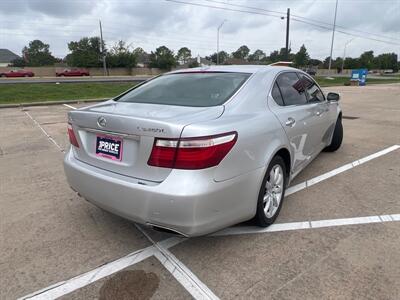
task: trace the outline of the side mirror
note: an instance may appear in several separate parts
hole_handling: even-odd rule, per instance
[[[327,95],[327,100],[330,101],[339,101],[340,99],[340,94],[332,92],[329,92]]]

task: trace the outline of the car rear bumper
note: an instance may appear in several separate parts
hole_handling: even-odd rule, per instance
[[[128,219],[143,224],[148,224],[172,230],[187,236],[195,236],[207,234],[248,219],[255,215],[258,192],[265,170],[261,168],[222,182],[214,182],[213,177],[215,168],[194,171],[182,170],[173,170],[167,178],[161,183],[146,184],[137,179],[117,174],[83,163],[75,158],[71,150],[67,152],[64,161],[64,167],[67,179],[72,189],[76,191],[90,202],[104,209]]]

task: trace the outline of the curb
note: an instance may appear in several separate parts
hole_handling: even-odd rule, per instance
[[[59,105],[73,103],[82,103],[99,102],[103,101],[110,100],[110,98],[99,98],[97,99],[91,99],[71,100],[50,101],[35,102],[29,103],[25,103],[5,104],[0,104],[0,109],[5,108],[17,108],[21,107],[38,106]]]

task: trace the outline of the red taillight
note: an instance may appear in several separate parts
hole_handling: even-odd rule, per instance
[[[229,133],[211,136],[195,138],[167,139],[156,138],[153,147],[148,163],[150,165],[160,167],[180,169],[202,169],[212,167],[218,165],[236,143],[237,137],[237,132],[229,132]]]
[[[71,124],[68,123],[68,132],[69,140],[71,144],[72,145],[78,148],[79,148],[79,145],[76,137]]]

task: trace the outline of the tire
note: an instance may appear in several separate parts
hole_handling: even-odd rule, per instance
[[[285,190],[287,182],[287,176],[285,164],[284,160],[280,156],[276,155],[271,161],[267,169],[267,171],[260,188],[257,205],[257,210],[255,218],[254,218],[257,225],[262,227],[266,227],[272,224],[275,220],[279,214],[284,198]],[[270,178],[275,172],[276,168],[278,168],[281,179],[275,180],[271,179],[281,188],[271,187],[269,189],[269,198],[267,194],[268,192],[267,183],[271,184]],[[266,209],[266,205],[268,205],[270,209]],[[280,190],[280,193],[276,192]]]
[[[324,151],[329,152],[333,152],[339,149],[342,143],[343,137],[343,130],[342,119],[339,117],[336,123],[332,139],[331,144],[324,149]]]
[[[25,74],[24,77],[31,77],[27,74]]]

